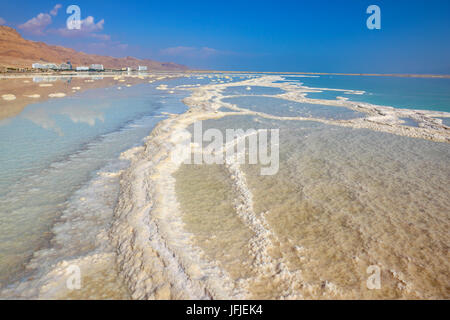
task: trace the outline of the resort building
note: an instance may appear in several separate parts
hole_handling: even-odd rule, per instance
[[[102,64],[91,64],[90,68],[91,70],[100,71],[104,70],[104,68]]]
[[[78,66],[77,68],[76,66],[76,71],[89,71],[89,67],[87,66]]]
[[[48,69],[57,70],[61,69],[60,68],[60,66],[57,66],[59,65],[53,63],[49,63],[48,65],[47,63]]]
[[[147,71],[147,66],[138,66],[138,71]]]
[[[33,63],[32,66],[33,69],[48,69],[48,66],[45,64],[37,63]]]
[[[61,67],[53,63],[44,63],[46,64],[38,63],[34,63],[33,65],[32,63],[32,68],[35,69],[44,69],[59,70],[60,68]]]
[[[54,63],[33,63],[32,66],[33,69],[52,70],[72,70],[72,65],[70,61],[66,62],[68,63],[63,63],[59,65],[58,65]]]
[[[68,63],[63,63],[60,65],[60,69],[63,70],[72,70],[72,66],[70,62],[66,62]]]

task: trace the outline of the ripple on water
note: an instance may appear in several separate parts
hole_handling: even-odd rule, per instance
[[[277,240],[272,242],[271,257],[281,259],[292,274],[300,275],[298,283],[293,283],[288,287],[307,298],[449,298],[447,289],[449,264],[447,254],[450,196],[447,183],[450,179],[448,164],[450,157],[450,148],[448,144],[404,137],[362,129],[343,128],[306,121],[281,121],[248,116],[228,116],[218,120],[203,121],[204,130],[210,127],[224,130],[228,128],[280,128],[280,171],[272,176],[261,176],[257,165],[242,165],[248,187],[253,195],[254,211],[260,220],[263,216]],[[199,246],[210,252],[209,257],[226,265],[223,255],[248,240],[245,231],[227,234],[219,227],[209,229],[207,213],[211,210],[219,220],[232,218],[233,210],[220,210],[220,203],[229,203],[230,190],[225,176],[215,173],[218,168],[184,165],[177,174],[177,189],[188,226]],[[285,294],[279,290],[289,278],[266,278],[264,293],[251,280],[251,255],[241,252],[240,273],[249,277],[249,291],[256,290],[258,298],[281,298]],[[381,268],[382,286],[381,290],[367,290],[367,268],[375,264]],[[197,200],[189,192],[206,197],[208,201]],[[204,216],[193,209],[200,205]],[[220,249],[225,242],[227,250]],[[248,250],[245,245],[239,250]]]

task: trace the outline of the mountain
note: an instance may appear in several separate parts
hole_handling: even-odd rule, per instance
[[[189,69],[185,66],[173,63],[165,63],[147,59],[139,59],[131,57],[118,58],[78,52],[72,49],[60,46],[48,45],[42,42],[37,42],[24,39],[15,29],[5,26],[0,26],[0,69],[11,68],[31,68],[32,63],[38,62],[61,63],[69,61],[75,66],[88,65],[98,63],[103,64],[105,68],[111,68],[118,69],[124,67],[132,67],[136,68],[139,65],[147,66],[149,71],[153,70],[158,71],[183,71]]]

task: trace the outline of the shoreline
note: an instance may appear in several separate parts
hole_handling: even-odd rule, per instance
[[[133,77],[142,76],[146,77],[154,75],[167,74],[184,74],[188,72],[184,71],[151,71],[141,72],[135,71],[131,72],[121,71],[115,71],[93,72],[70,72],[65,71],[61,72],[54,72],[50,73],[42,72],[33,72],[11,73],[0,73],[0,79],[8,79],[25,78],[29,78],[41,76],[54,77],[97,77],[105,77],[128,76]]]
[[[120,270],[120,277],[124,278],[132,298],[141,299],[177,299],[182,298],[217,299],[232,298],[237,299],[248,298],[249,292],[246,283],[234,284],[229,275],[214,263],[202,259],[203,254],[200,249],[193,246],[189,233],[184,230],[181,213],[176,195],[174,174],[180,165],[171,161],[171,153],[177,152],[178,131],[187,128],[197,120],[217,119],[233,115],[250,115],[273,119],[293,121],[314,121],[326,124],[380,131],[404,136],[450,143],[448,129],[442,136],[440,128],[402,128],[399,118],[403,116],[421,116],[424,123],[428,123],[431,116],[450,117],[449,113],[443,112],[393,108],[343,100],[330,100],[310,99],[305,96],[308,91],[325,88],[312,88],[286,83],[273,83],[281,78],[273,75],[260,78],[227,83],[211,83],[201,86],[178,86],[178,90],[191,91],[182,101],[189,108],[182,114],[170,114],[168,118],[158,122],[146,138],[143,146],[132,148],[123,152],[121,157],[130,161],[130,165],[118,174],[120,190],[114,212],[112,226],[107,232],[117,254],[116,265]],[[347,108],[364,113],[365,117],[349,120],[333,120],[304,117],[284,117],[240,108],[222,101],[226,97],[220,93],[225,87],[254,85],[282,88],[285,92],[281,94],[266,96],[291,101],[321,104]],[[233,175],[239,178],[235,186],[248,204],[252,206],[251,198],[245,198],[245,176],[239,173],[239,168],[232,167]],[[264,224],[256,217],[249,225],[262,230],[260,234],[264,235]],[[255,243],[262,243],[262,251],[267,251],[265,247],[267,240],[264,236]],[[220,107],[232,108],[234,112],[219,112]],[[297,275],[284,272],[288,280]],[[247,212],[241,212],[240,217],[245,219]],[[278,265],[273,260],[271,266]],[[349,93],[353,90],[341,90]]]
[[[5,78],[0,77],[0,81],[6,82],[0,89],[0,121],[4,119],[10,118],[18,115],[30,105],[36,103],[42,103],[54,98],[69,97],[92,89],[117,87],[120,90],[124,86],[131,86],[143,83],[154,83],[158,81],[169,80],[178,77],[179,73],[169,74],[164,74],[111,74],[101,75],[97,74],[65,75],[33,75]]]
[[[217,110],[222,106],[231,107],[220,101],[220,94],[217,89],[223,87],[249,85],[267,85],[262,78],[225,84],[210,84],[197,88],[187,88],[193,93],[182,101],[190,108],[185,113],[173,116],[158,123],[146,140],[144,147],[136,151],[130,159],[132,163],[128,169],[123,172],[120,178],[121,189],[118,203],[115,209],[115,220],[110,233],[118,253],[118,264],[134,299],[215,299],[249,297],[248,287],[247,283],[233,283],[226,272],[213,263],[202,260],[201,249],[194,247],[189,235],[183,228],[180,207],[176,196],[174,175],[183,160],[174,163],[171,158],[172,153],[177,153],[179,137],[176,132],[187,128],[197,120],[217,119],[232,115],[253,115],[286,120],[314,121],[358,128],[365,128],[418,138],[450,143],[450,133],[441,139],[437,136],[419,135],[387,130],[393,125],[359,125],[350,122],[322,121],[316,119],[297,117],[278,117],[256,112],[244,112],[236,107],[234,112],[221,112]],[[254,240],[262,246],[254,252],[255,257],[267,251],[264,227],[264,222],[257,218],[247,221],[246,213],[242,212],[239,216],[257,230],[263,230]],[[238,178],[235,183],[243,198],[252,207],[251,194],[245,196],[245,179],[239,172],[239,168],[233,167],[230,172]],[[296,274],[283,269],[281,281],[287,281],[296,278]],[[378,112],[368,108],[364,112]],[[301,293],[292,292],[291,298]],[[339,288],[334,291],[339,295]]]

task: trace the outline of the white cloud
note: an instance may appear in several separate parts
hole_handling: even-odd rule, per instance
[[[80,29],[72,29],[62,28],[51,31],[54,33],[64,37],[91,37],[102,40],[107,40],[111,39],[109,35],[96,33],[96,32],[103,30],[104,19],[100,20],[99,22],[95,23],[94,17],[90,16],[80,21]]]
[[[104,41],[109,41],[111,37],[109,35],[98,33],[98,32],[103,30],[104,23],[104,19],[96,22],[93,16],[89,16],[79,22],[81,27],[82,28],[70,30],[66,28],[54,29],[49,29],[48,32],[65,37],[90,37]],[[45,35],[44,29],[52,23],[52,16],[56,16],[59,9],[63,6],[60,4],[56,4],[52,10],[48,13],[40,13],[35,17],[20,25],[19,28],[28,33],[36,35]],[[0,25],[2,24],[2,20],[0,20]]]
[[[6,22],[6,20],[1,17],[0,18],[0,25],[4,25]]]
[[[93,32],[103,30],[104,19],[100,20],[99,22],[95,23],[94,19],[92,16],[88,16],[86,19],[82,20],[81,21],[81,30],[85,31],[86,32]]]
[[[63,6],[60,4],[56,4],[53,8],[49,13],[39,13],[37,16],[18,26],[21,29],[25,32],[37,35],[44,35],[44,29],[49,25],[52,23],[52,17],[50,16],[56,16],[58,12],[58,10]]]
[[[60,4],[56,4],[52,10],[51,9],[50,13],[52,16],[56,16],[58,12],[58,10],[63,6]]]
[[[49,14],[45,13],[39,13],[37,16],[18,26],[21,29],[26,32],[37,35],[44,35],[44,31],[45,27],[51,24],[52,20],[51,16]]]

